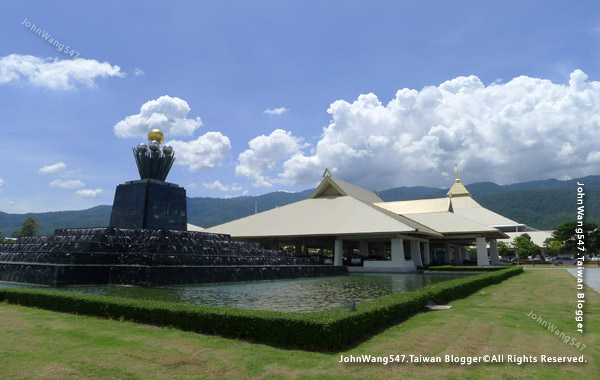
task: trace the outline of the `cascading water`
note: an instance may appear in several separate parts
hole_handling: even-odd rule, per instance
[[[57,286],[76,284],[120,284],[145,286],[262,280],[339,275],[347,274],[347,268],[319,265],[317,258],[298,257],[272,250],[261,249],[257,243],[232,241],[229,235],[187,231],[107,228],[83,228],[79,229],[57,229],[52,236],[20,237],[16,244],[0,244],[0,280]]]

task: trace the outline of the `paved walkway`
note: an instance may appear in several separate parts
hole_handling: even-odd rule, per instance
[[[600,268],[585,268],[583,273],[583,277],[584,283],[596,291],[600,293]],[[575,277],[577,277],[577,268],[567,268],[566,270],[570,273]]]

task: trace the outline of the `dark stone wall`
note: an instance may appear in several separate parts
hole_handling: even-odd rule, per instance
[[[185,189],[176,185],[155,180],[140,180],[126,183],[117,186],[109,225],[111,227],[134,229],[164,229],[187,230],[187,214],[186,193]]]
[[[82,284],[121,284],[145,286],[264,280],[341,275],[348,273],[346,268],[327,265],[318,265],[318,257],[299,257],[272,250],[261,249],[257,243],[232,241],[229,235],[173,230],[98,228],[79,229],[57,229],[52,236],[23,237],[15,244],[0,244],[0,281],[8,281],[39,284],[54,286]]]

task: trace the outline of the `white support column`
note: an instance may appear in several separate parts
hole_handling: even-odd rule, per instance
[[[476,239],[477,255],[477,266],[489,266],[490,264],[488,257],[485,237],[477,237]]]
[[[431,261],[431,255],[429,242],[425,242],[424,245],[424,263],[425,265],[429,265]]]
[[[494,265],[501,265],[501,264],[498,251],[497,240],[495,239],[491,239],[489,245],[490,243],[490,254],[491,264]]]
[[[342,266],[343,264],[343,259],[342,261],[343,253],[343,241],[340,237],[335,240],[334,247],[334,266]]]
[[[461,252],[460,247],[453,247],[452,249],[453,265],[461,265],[462,263]]]
[[[470,260],[469,254],[466,247],[460,247],[461,255],[460,253],[461,259],[462,260]]]
[[[450,258],[450,246],[448,241],[446,241],[445,247],[444,260],[446,264],[450,264],[451,263]]]
[[[360,240],[359,245],[360,254],[361,256],[366,257],[369,255],[368,248],[368,242],[364,240]]]
[[[416,268],[412,260],[405,260],[403,240],[402,238],[391,238],[391,261],[364,261],[364,268],[377,268],[376,271],[384,271],[389,270],[393,272],[396,271],[412,271]]]
[[[391,267],[414,267],[414,263],[411,261],[406,261],[404,251],[403,239],[399,238],[391,238]]]
[[[410,240],[410,246],[411,260],[413,261],[414,265],[418,267],[422,267],[423,265],[421,257],[420,247],[420,243],[418,241]]]

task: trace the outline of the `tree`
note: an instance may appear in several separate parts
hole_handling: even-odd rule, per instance
[[[597,253],[600,249],[600,231],[598,225],[592,222],[588,223],[583,223],[581,227],[578,227],[578,221],[572,221],[570,222],[565,222],[553,232],[553,240],[564,244],[564,250],[574,253],[578,253],[578,242],[581,240],[585,243],[586,253]],[[584,239],[579,239],[577,235],[584,235]]]
[[[516,237],[515,237],[512,243],[516,250],[517,255],[521,258],[530,256],[534,257],[540,253],[541,251],[540,247],[533,243],[529,234],[525,233]]]
[[[42,229],[42,227],[39,222],[38,219],[30,216],[24,220],[20,229],[15,230],[12,234],[13,237],[17,237],[34,236]]]
[[[552,238],[547,238],[544,242],[544,246],[550,254],[551,256],[555,256],[559,254],[560,251],[564,249],[565,245],[562,241],[555,240]]]
[[[512,249],[506,243],[502,241],[499,241],[497,244],[498,248],[498,252],[500,256],[507,257],[505,256],[510,256],[514,255],[514,253]]]

